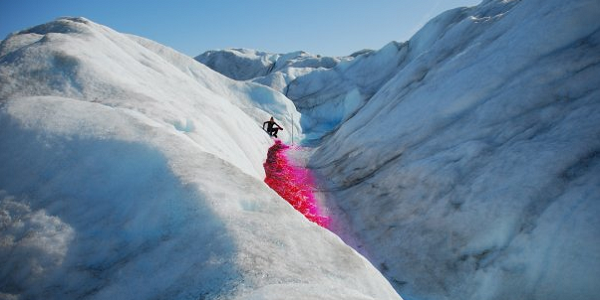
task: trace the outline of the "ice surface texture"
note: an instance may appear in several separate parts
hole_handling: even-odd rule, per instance
[[[324,196],[338,214],[334,221],[347,220],[348,224],[331,226],[372,260],[404,297],[414,299],[597,299],[600,291],[596,282],[600,282],[600,3],[595,0],[560,1],[556,0],[486,0],[476,7],[454,9],[435,17],[407,42],[390,44],[379,50],[360,53],[329,68],[322,68],[299,74],[282,89],[301,112],[304,132],[318,146],[309,163],[321,184],[328,181]],[[259,78],[253,82],[272,84]]]
[[[262,164],[272,141],[259,126],[272,115],[285,127],[301,134],[298,112],[287,98],[270,88],[250,82],[236,82],[173,50],[143,38],[121,34],[83,18],[62,18],[53,22],[28,29],[10,36],[0,44],[0,262],[0,298],[47,299],[335,299],[401,299],[391,286],[371,264],[332,233],[307,220],[267,186],[263,181],[265,174]],[[279,137],[287,141],[289,129]]]
[[[600,15],[600,1],[558,1],[486,1],[477,7],[446,12],[430,22],[406,44],[409,58],[361,109],[320,145],[309,164],[329,185],[328,199],[340,206],[364,250],[402,295],[409,299],[596,299],[600,291],[600,232]]]

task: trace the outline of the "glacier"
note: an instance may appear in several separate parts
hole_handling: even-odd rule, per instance
[[[587,0],[570,1],[511,1],[485,0],[479,6],[450,10],[432,19],[407,42],[392,42],[379,50],[360,53],[328,68],[320,68],[298,76],[286,86],[279,87],[301,112],[306,145],[315,148],[306,164],[320,176],[320,192],[332,214],[332,230],[367,257],[388,279],[405,299],[596,299],[600,291],[596,284],[600,278],[600,100],[600,2]],[[248,80],[269,85],[264,75]]]
[[[408,42],[408,53],[416,53],[358,112],[323,142],[310,161],[310,166],[319,171],[327,182],[324,191],[346,217],[347,226],[363,248],[363,252],[390,280],[403,297],[421,299],[595,299],[600,291],[594,283],[600,279],[600,89],[600,3],[596,1],[574,1],[566,5],[559,1],[485,1],[477,7],[449,11],[432,20]]]
[[[334,234],[307,220],[264,183],[263,160],[272,141],[259,125],[271,115],[286,129],[279,138],[290,142],[292,127],[301,139],[300,116],[292,102],[280,93],[263,85],[234,81],[213,71],[191,58],[144,38],[122,34],[84,18],[61,18],[11,35],[0,43],[0,261],[0,298],[7,299],[336,299],[402,299],[374,266]]]
[[[0,46],[0,298],[97,299],[432,299],[596,299],[600,293],[600,77],[600,3],[596,0],[485,0],[478,6],[452,9],[432,19],[407,42],[391,42],[378,50],[361,50],[345,57],[325,57],[304,52],[276,54],[243,48],[209,51],[193,59],[140,36],[122,34],[84,18],[63,18],[10,35]],[[316,196],[330,220],[329,231],[307,220],[265,184],[263,164],[272,141],[259,126],[272,115],[285,129],[280,136],[283,142],[302,141],[291,156],[315,175]]]

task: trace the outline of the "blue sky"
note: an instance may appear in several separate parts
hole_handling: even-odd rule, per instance
[[[299,1],[277,0],[175,0],[167,1],[131,0],[0,0],[0,38],[4,39],[9,33],[51,21],[61,16],[82,16],[121,32],[135,34],[161,43],[191,56],[195,56],[208,50],[230,48],[247,48],[276,53],[284,53],[301,50],[316,54],[331,56],[346,55],[361,49],[379,49],[392,40],[405,41],[429,20],[441,12],[455,7],[478,5],[482,0],[379,0],[375,1],[359,0],[307,0]]]

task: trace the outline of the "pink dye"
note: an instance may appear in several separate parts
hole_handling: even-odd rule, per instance
[[[280,140],[276,140],[274,145],[268,150],[267,159],[263,166],[266,174],[265,182],[284,199],[290,203],[293,207],[304,215],[309,220],[314,222],[323,227],[327,228],[329,224],[329,218],[320,214],[316,199],[313,193],[314,181],[310,171],[304,168],[292,165],[287,157],[286,152],[290,147],[284,144]]]

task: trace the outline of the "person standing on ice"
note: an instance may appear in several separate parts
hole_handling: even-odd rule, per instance
[[[277,137],[277,134],[278,130],[283,130],[283,129],[280,125],[275,122],[273,117],[271,117],[270,120],[263,123],[263,130],[265,130],[265,125],[267,125],[267,126],[266,132],[271,136]]]

